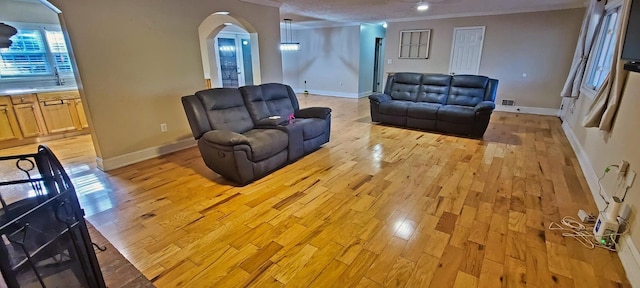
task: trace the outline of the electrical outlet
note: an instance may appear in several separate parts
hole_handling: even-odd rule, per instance
[[[627,173],[626,178],[626,187],[631,187],[633,184],[636,176],[636,172],[632,170],[631,170]]]
[[[623,177],[625,176],[629,166],[629,164],[627,161],[623,160],[621,160],[618,166],[618,177]]]
[[[160,131],[162,132],[166,132],[168,131],[167,124],[165,123],[161,123],[160,126]]]

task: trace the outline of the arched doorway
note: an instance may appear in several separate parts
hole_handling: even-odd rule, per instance
[[[198,28],[205,83],[206,81],[208,87],[234,87],[253,84],[261,84],[258,36],[255,29],[244,19],[236,18],[231,15],[218,12],[207,17]]]

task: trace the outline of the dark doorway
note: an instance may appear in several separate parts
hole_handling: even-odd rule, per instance
[[[383,42],[384,38],[376,38],[375,43],[374,65],[373,74],[374,72],[373,79],[373,87],[372,92],[382,92],[382,87],[381,83],[382,79],[382,67],[383,69],[382,60]]]

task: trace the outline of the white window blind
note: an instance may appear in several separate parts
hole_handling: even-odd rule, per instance
[[[4,48],[0,49],[0,76],[14,76],[37,75],[45,75],[51,73],[51,68],[47,59],[47,52],[41,34],[39,30],[18,30],[18,33],[11,38],[13,44],[8,48]]]
[[[13,43],[9,48],[4,48],[0,49],[0,78],[10,79],[31,78],[43,79],[54,76],[56,72],[61,76],[68,77],[73,77],[73,72],[68,51],[63,34],[58,27],[41,25],[32,23],[19,23],[14,26],[18,29],[18,33],[10,38]]]
[[[55,31],[45,30],[46,39],[50,50],[54,59],[56,67],[58,68],[59,73],[72,73],[73,71],[71,65],[67,48],[63,35],[61,31]]]

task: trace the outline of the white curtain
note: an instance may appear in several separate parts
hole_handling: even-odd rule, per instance
[[[584,74],[587,60],[593,45],[604,10],[606,1],[602,0],[590,0],[583,21],[572,64],[568,77],[561,92],[561,97],[569,97],[576,98],[579,96],[580,88]]]
[[[597,127],[601,130],[609,132],[613,124],[615,115],[618,109],[622,96],[623,89],[627,79],[628,71],[624,70],[624,61],[620,59],[622,52],[631,4],[631,0],[624,0],[620,10],[620,20],[617,28],[618,30],[613,57],[613,61],[610,73],[605,80],[602,86],[597,93],[595,98],[583,120],[583,127]]]

